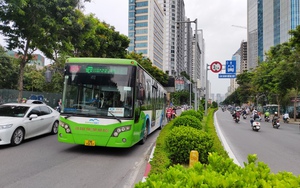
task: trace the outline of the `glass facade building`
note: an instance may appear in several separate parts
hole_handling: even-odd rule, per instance
[[[160,5],[156,0],[129,0],[128,21],[128,37],[130,38],[130,42],[128,50],[130,52],[142,53],[144,57],[149,58],[155,66],[162,70],[163,70],[164,60],[164,22],[165,16],[163,10]]]
[[[271,47],[288,41],[291,36],[287,33],[291,30],[296,28],[299,24],[300,13],[299,12],[299,0],[248,0],[248,8],[247,12],[248,20],[247,26],[248,32],[248,69],[254,69],[258,64],[258,62],[265,60],[265,54]]]

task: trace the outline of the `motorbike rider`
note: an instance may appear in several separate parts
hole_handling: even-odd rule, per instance
[[[276,122],[277,119],[279,119],[278,113],[276,112],[275,112],[273,117],[272,119],[272,123],[273,125],[275,121]]]
[[[283,116],[283,120],[286,121],[289,119],[289,115],[286,111],[285,114]]]
[[[247,115],[247,113],[246,109],[243,109],[242,111],[242,115]]]
[[[177,114],[176,111],[176,107],[173,107],[172,112],[172,118],[174,118],[178,115],[175,114]]]
[[[264,114],[264,118],[269,118],[270,114],[271,113],[267,110]]]
[[[258,111],[254,111],[253,118],[251,118],[250,122],[252,127],[254,121],[257,120],[261,119],[260,118],[257,112]]]
[[[234,121],[237,117],[240,118],[240,112],[238,111],[234,111],[233,116],[232,114]]]

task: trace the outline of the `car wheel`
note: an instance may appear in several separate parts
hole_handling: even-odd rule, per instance
[[[59,124],[56,120],[53,124],[51,133],[53,134],[57,134],[58,132],[58,126]]]
[[[21,128],[17,128],[14,132],[11,139],[11,145],[17,145],[21,144],[22,140],[23,142],[24,136],[24,130]]]

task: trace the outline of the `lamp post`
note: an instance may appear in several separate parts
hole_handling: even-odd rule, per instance
[[[209,66],[207,63],[206,72],[206,84],[205,89],[206,87],[205,92],[205,115],[207,115],[207,111],[208,103],[207,105],[208,101],[208,74]]]
[[[194,52],[194,65],[196,62],[196,50],[198,41],[197,28],[197,19],[193,20],[195,21],[178,21],[174,23],[195,23],[195,38],[194,49],[195,47]],[[192,70],[191,66],[192,68],[192,64],[190,61],[190,68],[189,66],[190,76],[190,100],[189,104],[191,107],[191,100],[192,94],[191,96],[192,90]],[[196,87],[195,88],[194,101],[195,99],[194,103],[195,107],[194,105],[195,110],[197,110],[196,103],[197,103],[196,100],[197,96]]]

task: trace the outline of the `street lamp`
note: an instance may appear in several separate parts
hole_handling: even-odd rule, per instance
[[[197,29],[197,19],[193,20],[195,21],[180,21],[174,22],[179,24],[182,23],[195,23],[195,35],[194,52],[194,66],[196,63],[196,52],[198,40]],[[189,101],[191,107],[191,98],[192,94],[191,96],[192,90],[192,64],[190,61],[190,66],[189,70],[190,74],[190,103]],[[196,89],[195,87],[194,102],[194,107],[196,111],[197,109],[197,105],[196,107],[197,103],[196,101],[197,99],[197,94]]]

